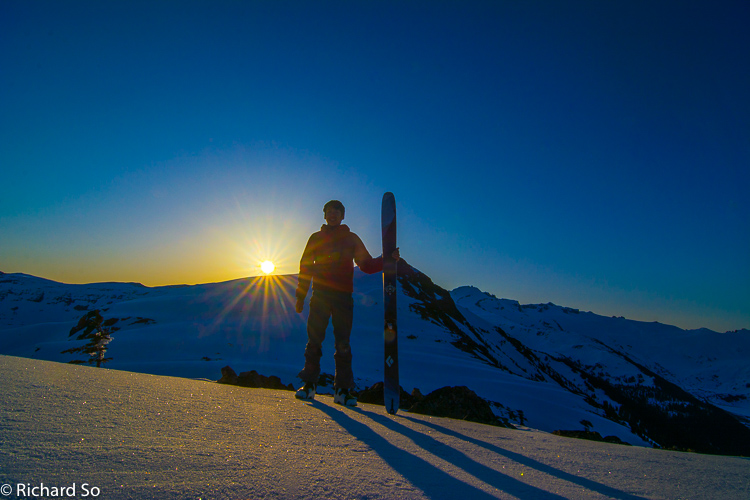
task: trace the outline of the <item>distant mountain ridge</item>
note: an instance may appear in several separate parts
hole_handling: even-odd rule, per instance
[[[404,260],[399,267],[399,311],[403,384],[407,390],[417,387],[426,392],[448,385],[467,385],[492,404],[497,415],[513,423],[549,431],[596,431],[635,444],[750,457],[750,330],[720,333],[704,329],[690,331],[667,325],[606,317],[552,304],[523,305],[465,286],[448,292]],[[306,337],[303,316],[294,312],[295,276],[257,277],[212,284],[152,288],[133,283],[63,284],[27,275],[1,273],[0,278],[0,353],[63,362],[73,361],[61,352],[76,343],[68,333],[85,311],[97,309],[117,327],[107,355],[113,358],[106,367],[188,377],[218,379],[221,366],[229,364],[244,372],[247,367],[292,383],[301,363]],[[382,279],[355,272],[355,324],[352,336],[355,373],[359,387],[370,386],[382,376]],[[333,372],[331,339],[324,344],[323,370]]]

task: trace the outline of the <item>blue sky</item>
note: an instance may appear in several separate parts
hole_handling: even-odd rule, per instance
[[[55,2],[10,0],[0,4],[0,270],[33,274],[65,282],[136,281],[149,285],[219,281],[257,274],[259,260],[274,259],[280,273],[295,273],[307,237],[323,223],[322,205],[334,197],[347,205],[346,221],[374,255],[379,254],[379,205],[384,191],[396,193],[402,256],[447,289],[467,284],[524,303],[549,301],[602,314],[720,330],[750,328],[750,65],[750,5],[741,1],[695,2],[688,1],[302,2],[269,1]]]

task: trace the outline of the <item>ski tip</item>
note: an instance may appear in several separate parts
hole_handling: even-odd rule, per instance
[[[398,407],[395,398],[393,398],[385,405],[386,407],[387,414],[394,415],[397,413]]]

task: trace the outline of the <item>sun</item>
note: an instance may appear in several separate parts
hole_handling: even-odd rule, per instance
[[[267,260],[260,263],[260,267],[263,272],[263,273],[268,274],[272,273],[274,271],[275,267],[274,263],[268,260]]]

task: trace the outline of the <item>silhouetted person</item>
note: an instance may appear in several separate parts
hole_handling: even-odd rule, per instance
[[[323,208],[326,224],[309,238],[301,259],[297,291],[296,312],[303,312],[304,303],[311,281],[313,290],[307,324],[308,341],[305,351],[305,366],[298,375],[305,385],[296,392],[297,399],[313,400],[315,396],[317,383],[320,375],[320,359],[322,355],[322,346],[329,320],[332,320],[335,343],[335,359],[334,402],[347,406],[356,406],[358,400],[349,392],[354,386],[350,337],[353,320],[353,301],[352,297],[354,262],[364,273],[371,274],[383,271],[382,257],[372,258],[360,238],[342,223],[346,210],[340,201],[330,200]],[[397,259],[401,258],[397,248],[393,255]]]

